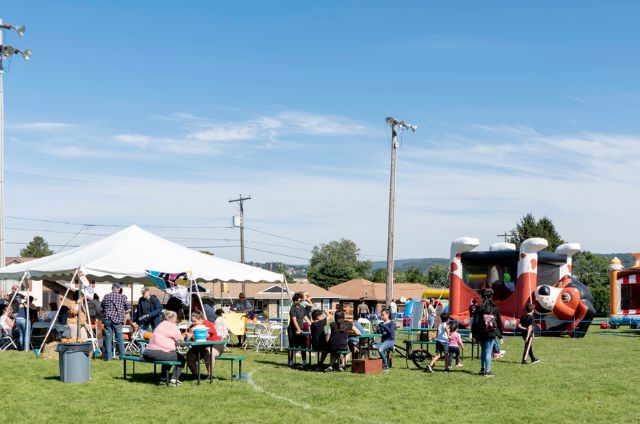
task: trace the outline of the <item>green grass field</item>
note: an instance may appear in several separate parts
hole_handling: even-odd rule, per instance
[[[506,338],[503,347],[507,352],[505,358],[494,363],[495,378],[489,379],[478,376],[479,360],[465,359],[464,368],[445,374],[440,363],[434,374],[423,373],[411,365],[406,369],[405,360],[397,357],[390,372],[369,376],[346,373],[324,373],[293,370],[286,367],[286,354],[246,352],[247,360],[243,371],[250,375],[249,381],[230,381],[229,363],[221,361],[216,368],[216,380],[198,386],[186,376],[184,386],[167,388],[152,381],[152,366],[143,364],[136,367],[137,379],[133,382],[122,380],[122,362],[92,361],[92,381],[84,384],[66,384],[59,382],[58,360],[36,359],[32,353],[0,352],[0,385],[5,400],[0,403],[0,412],[4,422],[166,422],[178,420],[184,422],[280,423],[285,422],[369,422],[578,423],[640,423],[640,335],[622,331],[618,336],[602,335],[600,330],[594,328],[584,339],[554,338],[536,338],[534,351],[542,359],[540,364],[523,366],[519,363],[523,343],[520,338]]]

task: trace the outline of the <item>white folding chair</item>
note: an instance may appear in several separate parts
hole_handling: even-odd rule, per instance
[[[360,318],[356,321],[363,326],[368,333],[370,333],[372,332],[372,328],[371,321],[365,318]]]
[[[15,349],[15,350],[19,350],[16,343],[9,330],[5,329],[4,326],[0,326],[0,351],[3,351],[11,347]]]
[[[269,327],[268,331],[260,335],[256,351],[261,349],[266,350],[270,350],[275,349],[277,344],[276,342],[280,340],[280,334],[282,330],[282,324],[278,323],[274,323]]]
[[[265,332],[268,329],[262,324],[257,324],[249,323],[245,325],[245,340],[243,345],[243,349],[246,350],[246,348],[251,346],[256,348],[259,340],[259,335]]]

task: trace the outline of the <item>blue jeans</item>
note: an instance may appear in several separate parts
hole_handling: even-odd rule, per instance
[[[481,369],[486,372],[490,371],[494,344],[495,344],[495,338],[485,340],[480,340],[481,353],[480,357],[481,363]]]
[[[388,359],[386,353],[388,351],[392,350],[394,346],[394,341],[392,340],[387,340],[376,346],[379,352],[383,362],[383,365],[385,368],[388,367]]]
[[[109,319],[105,319],[104,322],[105,331],[105,335],[104,339],[105,345],[104,355],[106,360],[111,360],[113,354],[112,343],[113,333],[115,333],[115,340],[118,347],[118,354],[122,357],[125,353],[125,349],[123,337],[122,332],[122,324],[115,323]]]
[[[428,323],[429,327],[430,328],[434,328],[435,318],[434,316],[430,316],[428,317],[429,325]]]
[[[23,317],[17,317],[15,321],[15,327],[17,331],[18,335],[19,346],[19,350],[27,350],[29,340],[28,333],[26,326],[26,319]]]

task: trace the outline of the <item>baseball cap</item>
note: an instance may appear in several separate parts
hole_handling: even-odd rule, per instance
[[[144,287],[141,289],[141,293],[144,294],[144,293],[149,292],[150,289],[146,287]]]
[[[112,284],[112,289],[119,289],[121,288],[121,284],[118,282],[116,282]]]

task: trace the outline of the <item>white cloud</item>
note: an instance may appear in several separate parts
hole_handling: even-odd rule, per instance
[[[30,123],[23,123],[10,126],[15,129],[21,130],[38,131],[48,131],[46,132],[55,131],[68,130],[77,127],[73,124],[58,122],[32,122]]]
[[[115,136],[114,135],[114,140],[124,143],[141,144],[147,144],[153,140],[150,136],[138,134],[120,134]]]
[[[283,126],[287,126],[293,132],[299,132],[316,135],[346,135],[361,134],[366,131],[366,126],[358,122],[342,116],[313,114],[302,112],[286,111],[275,116],[283,122]]]

